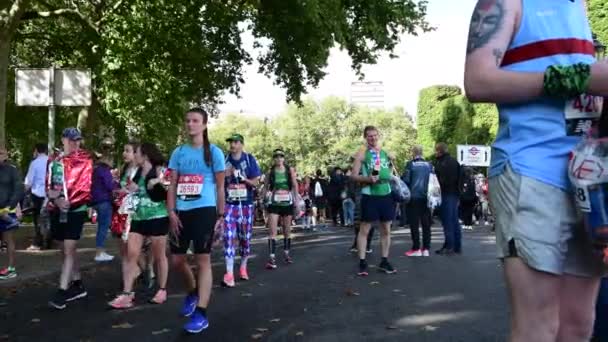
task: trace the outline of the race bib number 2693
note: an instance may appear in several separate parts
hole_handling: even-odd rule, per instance
[[[180,175],[178,180],[177,189],[177,196],[197,196],[201,194],[203,189],[204,177],[201,175]]]

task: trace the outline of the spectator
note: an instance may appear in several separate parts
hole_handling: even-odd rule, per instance
[[[35,146],[33,154],[34,159],[30,164],[25,180],[25,188],[28,193],[29,191],[32,200],[33,208],[34,237],[32,245],[27,248],[28,251],[37,251],[45,247],[49,247],[50,241],[44,241],[46,237],[43,237],[41,226],[39,222],[40,213],[46,196],[45,186],[48,158],[48,148],[46,144],[40,143]]]
[[[477,202],[477,198],[475,184],[472,173],[471,169],[465,167],[463,174],[460,195],[460,205],[462,209],[462,217],[464,226],[463,228],[468,230],[472,229],[473,223],[473,215],[475,206]]]
[[[91,193],[92,201],[91,203],[94,207],[97,213],[97,225],[98,223],[96,238],[96,252],[95,261],[100,262],[107,262],[112,261],[114,257],[105,252],[105,243],[111,223],[112,217],[112,197],[114,186],[112,171],[112,160],[111,156],[112,142],[106,139],[102,143],[102,150],[93,172]]]
[[[436,146],[436,156],[437,160],[435,168],[436,172],[441,188],[442,199],[441,210],[441,218],[444,232],[445,240],[443,247],[435,253],[443,255],[461,254],[461,227],[458,218],[459,187],[460,185],[460,164],[447,152],[447,145],[439,142]]]
[[[324,225],[326,216],[327,198],[328,188],[328,184],[327,180],[323,176],[322,170],[316,170],[316,177],[313,181],[311,190],[313,199],[313,217],[312,219],[314,227],[318,224]]]
[[[340,219],[340,225],[344,226],[345,222],[343,208],[342,203],[346,196],[346,180],[344,176],[343,171],[339,167],[335,167],[331,175],[328,191],[328,197],[330,205],[331,215],[334,225],[337,226],[338,224],[338,216]]]

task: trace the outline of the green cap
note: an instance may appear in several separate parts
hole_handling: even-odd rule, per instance
[[[244,137],[241,135],[237,133],[233,133],[228,139],[225,140],[228,142],[239,141],[244,144]]]

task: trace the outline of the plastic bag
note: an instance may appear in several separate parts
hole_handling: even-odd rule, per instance
[[[300,196],[298,194],[294,203],[294,208],[293,219],[296,220],[300,219],[305,214],[306,210],[306,203],[304,199]]]
[[[427,192],[427,205],[431,210],[431,211],[440,206],[441,206],[441,188],[438,179],[434,173],[431,173],[429,177],[428,187]]]
[[[393,198],[396,202],[401,203],[409,203],[411,196],[410,191],[408,187],[405,182],[398,177],[393,175],[390,180],[391,190]]]
[[[568,168],[568,174],[574,189],[574,195],[577,207],[583,219],[583,226],[591,242],[598,251],[602,251],[604,263],[608,264],[608,138],[597,139],[587,138],[577,145],[571,153]]]

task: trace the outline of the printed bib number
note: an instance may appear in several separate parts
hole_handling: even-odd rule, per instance
[[[590,203],[589,194],[587,187],[576,187],[575,190],[575,197],[577,205],[580,210],[584,212],[589,212],[591,211],[591,207]]]
[[[284,203],[291,202],[292,197],[290,192],[286,190],[278,190],[274,193],[273,198],[275,203]]]
[[[247,188],[245,184],[230,184],[228,190],[228,195],[230,199],[246,199],[247,197]]]
[[[180,175],[178,179],[177,190],[177,196],[198,196],[202,193],[204,178],[202,175]]]
[[[564,110],[567,130],[567,135],[572,136],[579,136],[587,133],[596,122],[597,122],[601,115],[603,104],[603,98],[601,97],[584,94],[576,98],[566,102]]]

